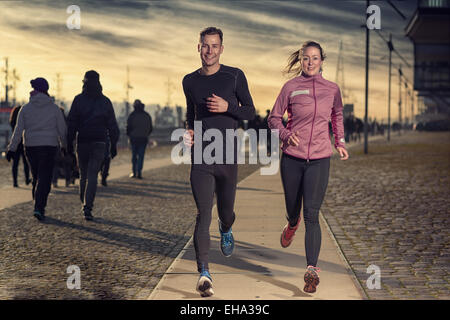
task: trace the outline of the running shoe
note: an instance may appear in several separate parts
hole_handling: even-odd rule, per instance
[[[295,233],[299,226],[301,219],[299,216],[297,223],[294,227],[292,227],[289,225],[289,221],[287,224],[284,228],[281,235],[280,241],[281,245],[283,248],[287,248],[292,242],[295,235]]]
[[[84,217],[86,221],[91,221],[93,220],[93,216],[92,215],[91,210],[85,209],[83,209]]]
[[[40,212],[36,210],[33,213],[34,217],[35,217],[40,221],[44,220],[45,219],[45,215]]]
[[[228,232],[222,232],[221,228],[220,227],[221,223],[219,219],[219,230],[221,237],[221,250],[223,254],[225,257],[229,257],[232,255],[234,248],[234,239],[231,227]]]
[[[203,297],[207,297],[211,296],[215,293],[214,292],[212,288],[212,279],[210,274],[208,270],[203,269],[200,275],[197,285],[196,289],[200,294]]]
[[[306,272],[304,276],[305,285],[304,288],[304,292],[311,293],[312,293],[316,292],[316,288],[320,282],[318,273],[320,272],[320,268],[312,266],[308,266]]]

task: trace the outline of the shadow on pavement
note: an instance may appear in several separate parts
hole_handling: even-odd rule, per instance
[[[123,228],[130,228],[132,226],[100,218],[96,218],[87,225],[76,224],[49,217],[48,217],[41,223],[48,225],[54,225],[60,227],[73,229],[93,234],[104,238],[105,240],[96,239],[83,237],[82,233],[79,235],[80,239],[88,239],[94,241],[111,244],[112,245],[129,248],[133,250],[143,251],[147,253],[154,253],[167,255],[173,258],[177,256],[178,252],[173,252],[172,247],[180,243],[186,243],[189,238],[185,235],[178,235],[145,229],[137,228],[156,236],[160,239],[153,239],[133,236],[128,233],[121,233],[105,230],[103,230],[93,227],[97,224],[113,225]]]

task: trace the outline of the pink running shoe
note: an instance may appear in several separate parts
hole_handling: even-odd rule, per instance
[[[288,221],[287,225],[284,228],[281,235],[280,242],[282,247],[285,248],[289,246],[293,240],[295,233],[299,226],[301,220],[300,216],[299,216],[297,224],[293,227],[290,226]]]
[[[320,268],[312,266],[308,266],[305,274],[304,277],[305,284],[304,288],[304,292],[310,293],[314,293],[316,290],[316,288],[320,282],[318,273],[320,272]]]

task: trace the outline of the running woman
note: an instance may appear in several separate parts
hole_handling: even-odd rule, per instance
[[[288,223],[284,228],[281,235],[281,245],[284,249],[290,245],[301,220],[300,213],[303,201],[303,214],[305,222],[305,245],[307,268],[304,278],[305,283],[304,292],[314,293],[319,282],[319,269],[317,265],[321,243],[321,231],[319,223],[319,211],[325,195],[328,183],[330,162],[332,151],[328,125],[331,118],[335,149],[339,152],[342,161],[349,158],[345,145],[341,94],[338,85],[322,77],[322,65],[325,58],[322,48],[317,42],[309,41],[304,43],[300,50],[295,51],[290,57],[285,73],[296,76],[284,84],[268,119],[270,129],[278,129],[282,143],[282,155],[280,165],[280,170],[285,196]],[[282,123],[283,116],[287,110],[288,120],[285,128]]]
[[[219,218],[219,229],[221,236],[221,252],[228,257],[232,254],[234,247],[234,240],[232,232],[232,226],[235,220],[234,204],[237,180],[237,143],[236,138],[226,141],[226,129],[236,130],[238,126],[238,120],[252,120],[255,115],[255,110],[245,75],[240,69],[220,64],[219,59],[224,50],[222,30],[214,27],[208,27],[201,32],[198,47],[202,64],[201,68],[185,76],[182,82],[187,104],[186,127],[185,143],[192,148],[192,161],[190,177],[192,191],[198,211],[194,234],[194,245],[196,254],[197,268],[200,275],[196,288],[202,297],[213,296],[212,281],[208,265],[208,257],[210,245],[210,237],[209,230],[211,222],[214,193],[217,197],[217,206]],[[203,158],[203,151],[208,143],[201,138],[207,129],[215,129],[220,131],[224,137],[223,141],[222,157],[211,164]],[[201,136],[194,136],[194,121],[201,122]],[[234,151],[233,157],[226,157],[230,149]],[[195,160],[198,156],[202,159],[198,164]],[[202,146],[195,148],[194,142]],[[196,156],[196,149],[201,155]],[[232,148],[225,146],[231,143]]]

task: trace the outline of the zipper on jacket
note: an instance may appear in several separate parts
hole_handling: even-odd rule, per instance
[[[309,162],[310,152],[310,147],[312,140],[313,131],[315,119],[317,107],[317,104],[315,92],[315,81],[313,78],[313,90],[314,104],[315,106],[313,119],[312,123],[310,139],[309,143],[308,148],[307,162]]]

